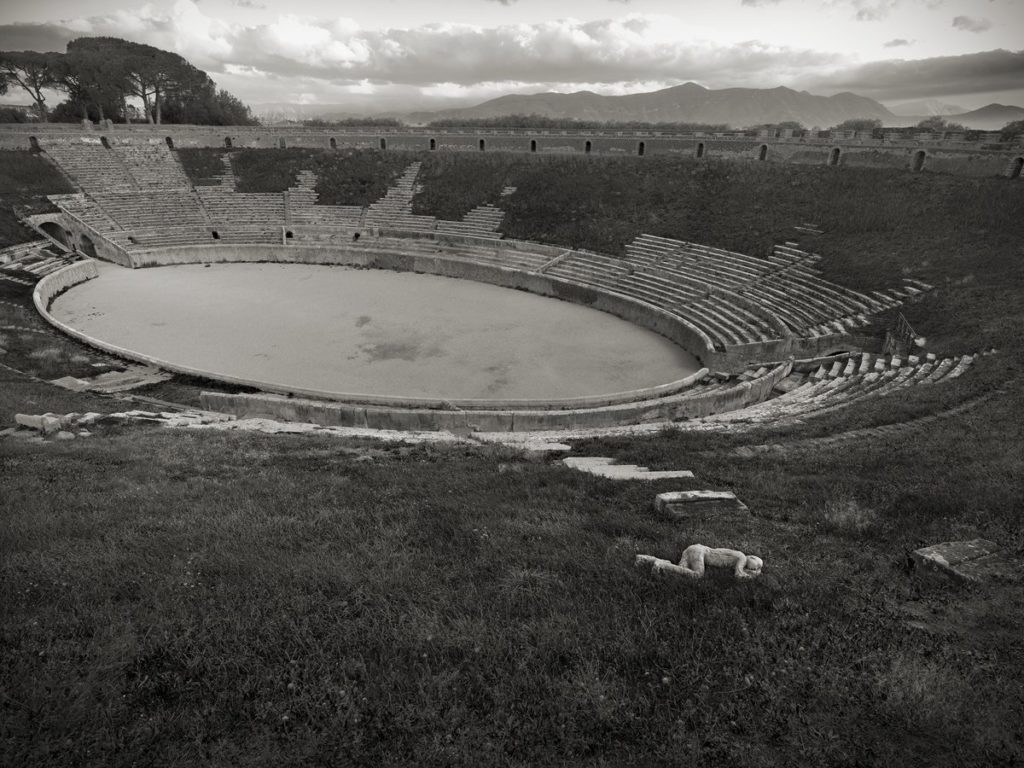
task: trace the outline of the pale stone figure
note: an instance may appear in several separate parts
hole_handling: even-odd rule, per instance
[[[635,562],[636,567],[651,567],[654,574],[658,575],[669,574],[678,575],[692,579],[703,578],[706,567],[730,568],[737,579],[752,579],[760,575],[763,567],[762,559],[755,556],[748,556],[736,550],[717,548],[710,548],[704,545],[695,544],[688,547],[683,553],[678,565],[650,555],[637,555]]]

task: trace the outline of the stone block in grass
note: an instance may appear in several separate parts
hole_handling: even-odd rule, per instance
[[[696,490],[694,491],[677,491],[658,494],[655,498],[654,506],[657,512],[680,518],[709,514],[749,514],[749,509],[730,491]]]
[[[976,584],[989,581],[1020,581],[1023,564],[1000,546],[989,540],[976,539],[968,541],[944,542],[916,550],[911,555],[914,576],[941,578],[957,584]]]

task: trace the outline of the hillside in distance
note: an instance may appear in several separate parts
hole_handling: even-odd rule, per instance
[[[946,119],[951,122],[961,124],[970,129],[989,131],[995,131],[1014,121],[1024,120],[1024,108],[1020,107],[993,103],[978,109],[958,114],[949,115]]]
[[[848,92],[826,97],[782,87],[770,89],[735,88],[710,90],[693,82],[656,91],[616,96],[606,96],[587,91],[568,93],[514,94],[500,97],[469,108],[413,113],[406,116],[408,122],[420,124],[440,119],[476,119],[515,115],[538,115],[551,118],[602,121],[679,122],[725,124],[737,129],[760,124],[796,121],[807,127],[829,127],[853,118],[879,119],[888,124],[897,117],[877,101]]]

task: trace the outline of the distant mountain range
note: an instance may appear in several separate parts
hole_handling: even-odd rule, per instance
[[[966,127],[978,130],[993,131],[998,130],[1010,122],[1024,120],[1024,108],[1020,107],[994,103],[972,111],[949,115],[946,119],[950,122],[962,124]]]
[[[995,131],[1011,121],[1024,119],[1024,108],[995,104],[971,111],[935,100],[914,101],[889,108],[874,100],[846,92],[827,97],[783,87],[768,89],[735,88],[712,90],[691,82],[656,91],[618,96],[606,96],[587,91],[568,93],[510,94],[472,106],[451,99],[441,102],[442,109],[434,111],[413,111],[424,102],[410,95],[381,100],[368,93],[347,104],[253,104],[255,114],[268,124],[319,118],[327,120],[370,115],[393,117],[413,125],[422,125],[438,119],[457,120],[485,119],[514,115],[533,115],[566,120],[665,122],[724,124],[736,130],[756,125],[795,121],[808,128],[828,128],[855,118],[878,119],[887,127],[912,126],[929,117],[938,116],[973,129]]]
[[[566,94],[548,93],[503,96],[472,107],[407,114],[408,122],[420,124],[440,119],[478,119],[520,114],[562,119],[606,121],[682,122],[724,124],[737,128],[766,123],[796,121],[808,127],[828,127],[853,118],[879,119],[887,123],[899,119],[877,101],[850,93],[841,93],[830,97],[818,96],[784,87],[769,89],[737,88],[710,90],[693,82],[656,91],[618,96],[606,96],[587,91]]]

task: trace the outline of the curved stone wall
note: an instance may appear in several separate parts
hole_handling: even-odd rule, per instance
[[[739,131],[708,134],[642,130],[555,130],[452,128],[342,128],[207,126],[116,124],[98,126],[0,124],[0,149],[33,149],[33,141],[73,141],[85,136],[103,135],[119,141],[171,140],[174,147],[317,148],[381,149],[382,139],[389,150],[408,151],[511,152],[535,154],[579,154],[598,156],[652,156],[665,155],[782,163],[913,168],[915,152],[926,149],[927,161],[921,169],[970,176],[1013,175],[1008,169],[1013,158],[1021,155],[1020,143],[1000,142],[996,133],[968,143],[953,136],[920,134],[915,139],[892,133],[881,139],[855,132],[833,132],[829,135],[748,136]],[[833,163],[832,149],[840,148],[839,162]],[[762,144],[768,148],[762,157]]]
[[[768,396],[775,384],[790,373],[792,363],[788,361],[776,366],[767,374],[753,381],[741,382],[730,388],[702,393],[682,393],[672,396],[597,408],[554,410],[526,410],[504,409],[478,410],[436,410],[405,408],[383,408],[268,395],[233,394],[210,392],[202,392],[202,405],[206,409],[233,414],[241,418],[269,418],[277,420],[306,422],[329,426],[400,430],[464,430],[488,432],[557,430],[602,428],[644,423],[654,423],[699,417],[739,409],[761,401]]]
[[[639,390],[578,398],[539,400],[452,400],[355,395],[345,393],[269,386],[265,383],[182,366],[94,338],[54,318],[48,309],[53,300],[67,289],[98,276],[97,262],[85,259],[45,277],[35,286],[34,304],[46,321],[66,334],[106,352],[174,372],[288,395],[284,402],[311,402],[327,407],[321,400],[293,400],[294,396],[332,400],[329,410],[376,414],[369,420],[376,424],[388,423],[384,413],[413,412],[418,428],[443,428],[460,412],[469,424],[475,418],[490,424],[503,423],[517,413],[521,423],[533,423],[537,429],[551,428],[580,419],[594,419],[609,424],[631,424],[653,408],[660,412],[708,374],[707,367],[678,381]],[[214,262],[264,262],[346,264],[440,275],[474,280],[572,300],[566,293],[569,283],[507,269],[438,258],[392,256],[387,254],[365,254],[365,259],[333,258],[327,250],[280,246],[225,246],[209,245],[150,252],[150,265]],[[686,330],[672,327],[676,320],[662,311],[622,297],[600,295],[591,290],[589,305],[654,330],[677,342],[691,340]]]

